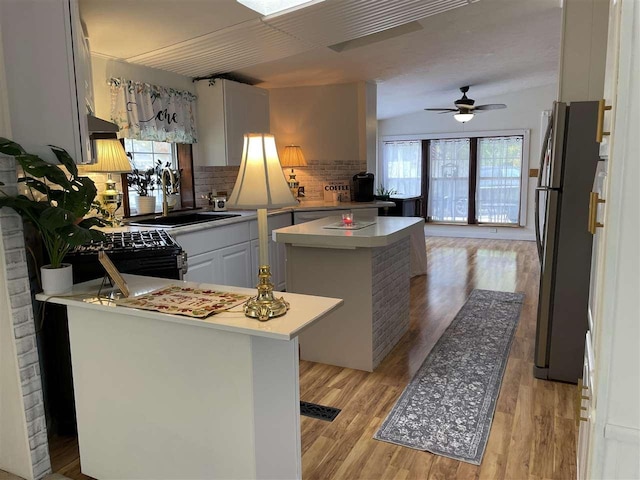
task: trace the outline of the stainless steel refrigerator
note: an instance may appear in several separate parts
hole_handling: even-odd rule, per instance
[[[585,335],[588,327],[587,313],[592,242],[592,235],[587,231],[589,198],[599,158],[599,148],[596,137],[598,102],[588,102],[554,103],[553,112],[544,138],[535,198],[535,225],[537,245],[541,268],[536,337],[534,377],[576,383],[582,372]]]

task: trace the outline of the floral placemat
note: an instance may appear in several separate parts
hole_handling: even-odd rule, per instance
[[[204,318],[219,312],[227,310],[245,302],[251,296],[240,294],[207,289],[201,289],[174,285],[170,285],[136,297],[119,299],[115,302],[121,306],[157,311],[164,313],[183,315],[191,317]]]

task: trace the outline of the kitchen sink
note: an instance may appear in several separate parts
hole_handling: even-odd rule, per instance
[[[142,220],[138,220],[128,223],[132,226],[146,226],[162,228],[169,228],[202,223],[216,221],[240,216],[240,214],[229,214],[207,213],[189,213],[187,214],[183,214]]]

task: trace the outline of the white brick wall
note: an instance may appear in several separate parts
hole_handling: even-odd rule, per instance
[[[293,169],[300,186],[305,186],[305,199],[310,200],[322,200],[324,196],[323,189],[324,183],[331,181],[351,181],[354,174],[367,170],[366,162],[356,160],[332,161],[310,160],[308,166]],[[230,195],[235,183],[239,167],[206,167],[198,166],[194,168],[196,202],[196,206],[206,206],[208,201],[201,199],[201,196],[215,191],[227,191]],[[284,168],[285,178],[289,179],[290,169]]]
[[[408,331],[409,325],[410,285],[410,242],[408,237],[388,247],[375,248],[372,253],[373,301],[373,368],[375,369],[396,344],[402,335]]]
[[[32,308],[22,224],[21,218],[10,209],[0,209],[0,232],[4,247],[7,272],[7,285],[11,310],[21,384],[34,477],[38,480],[51,472],[41,378],[34,320]],[[16,194],[16,173],[14,160],[3,156],[0,160],[0,182],[6,183],[1,189],[9,194]]]

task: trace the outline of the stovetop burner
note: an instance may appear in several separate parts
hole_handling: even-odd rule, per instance
[[[74,254],[93,253],[103,250],[109,253],[117,253],[137,251],[158,251],[182,249],[169,234],[164,230],[146,230],[144,231],[133,231],[113,232],[105,233],[107,238],[106,241],[93,241],[73,248],[70,253]]]

